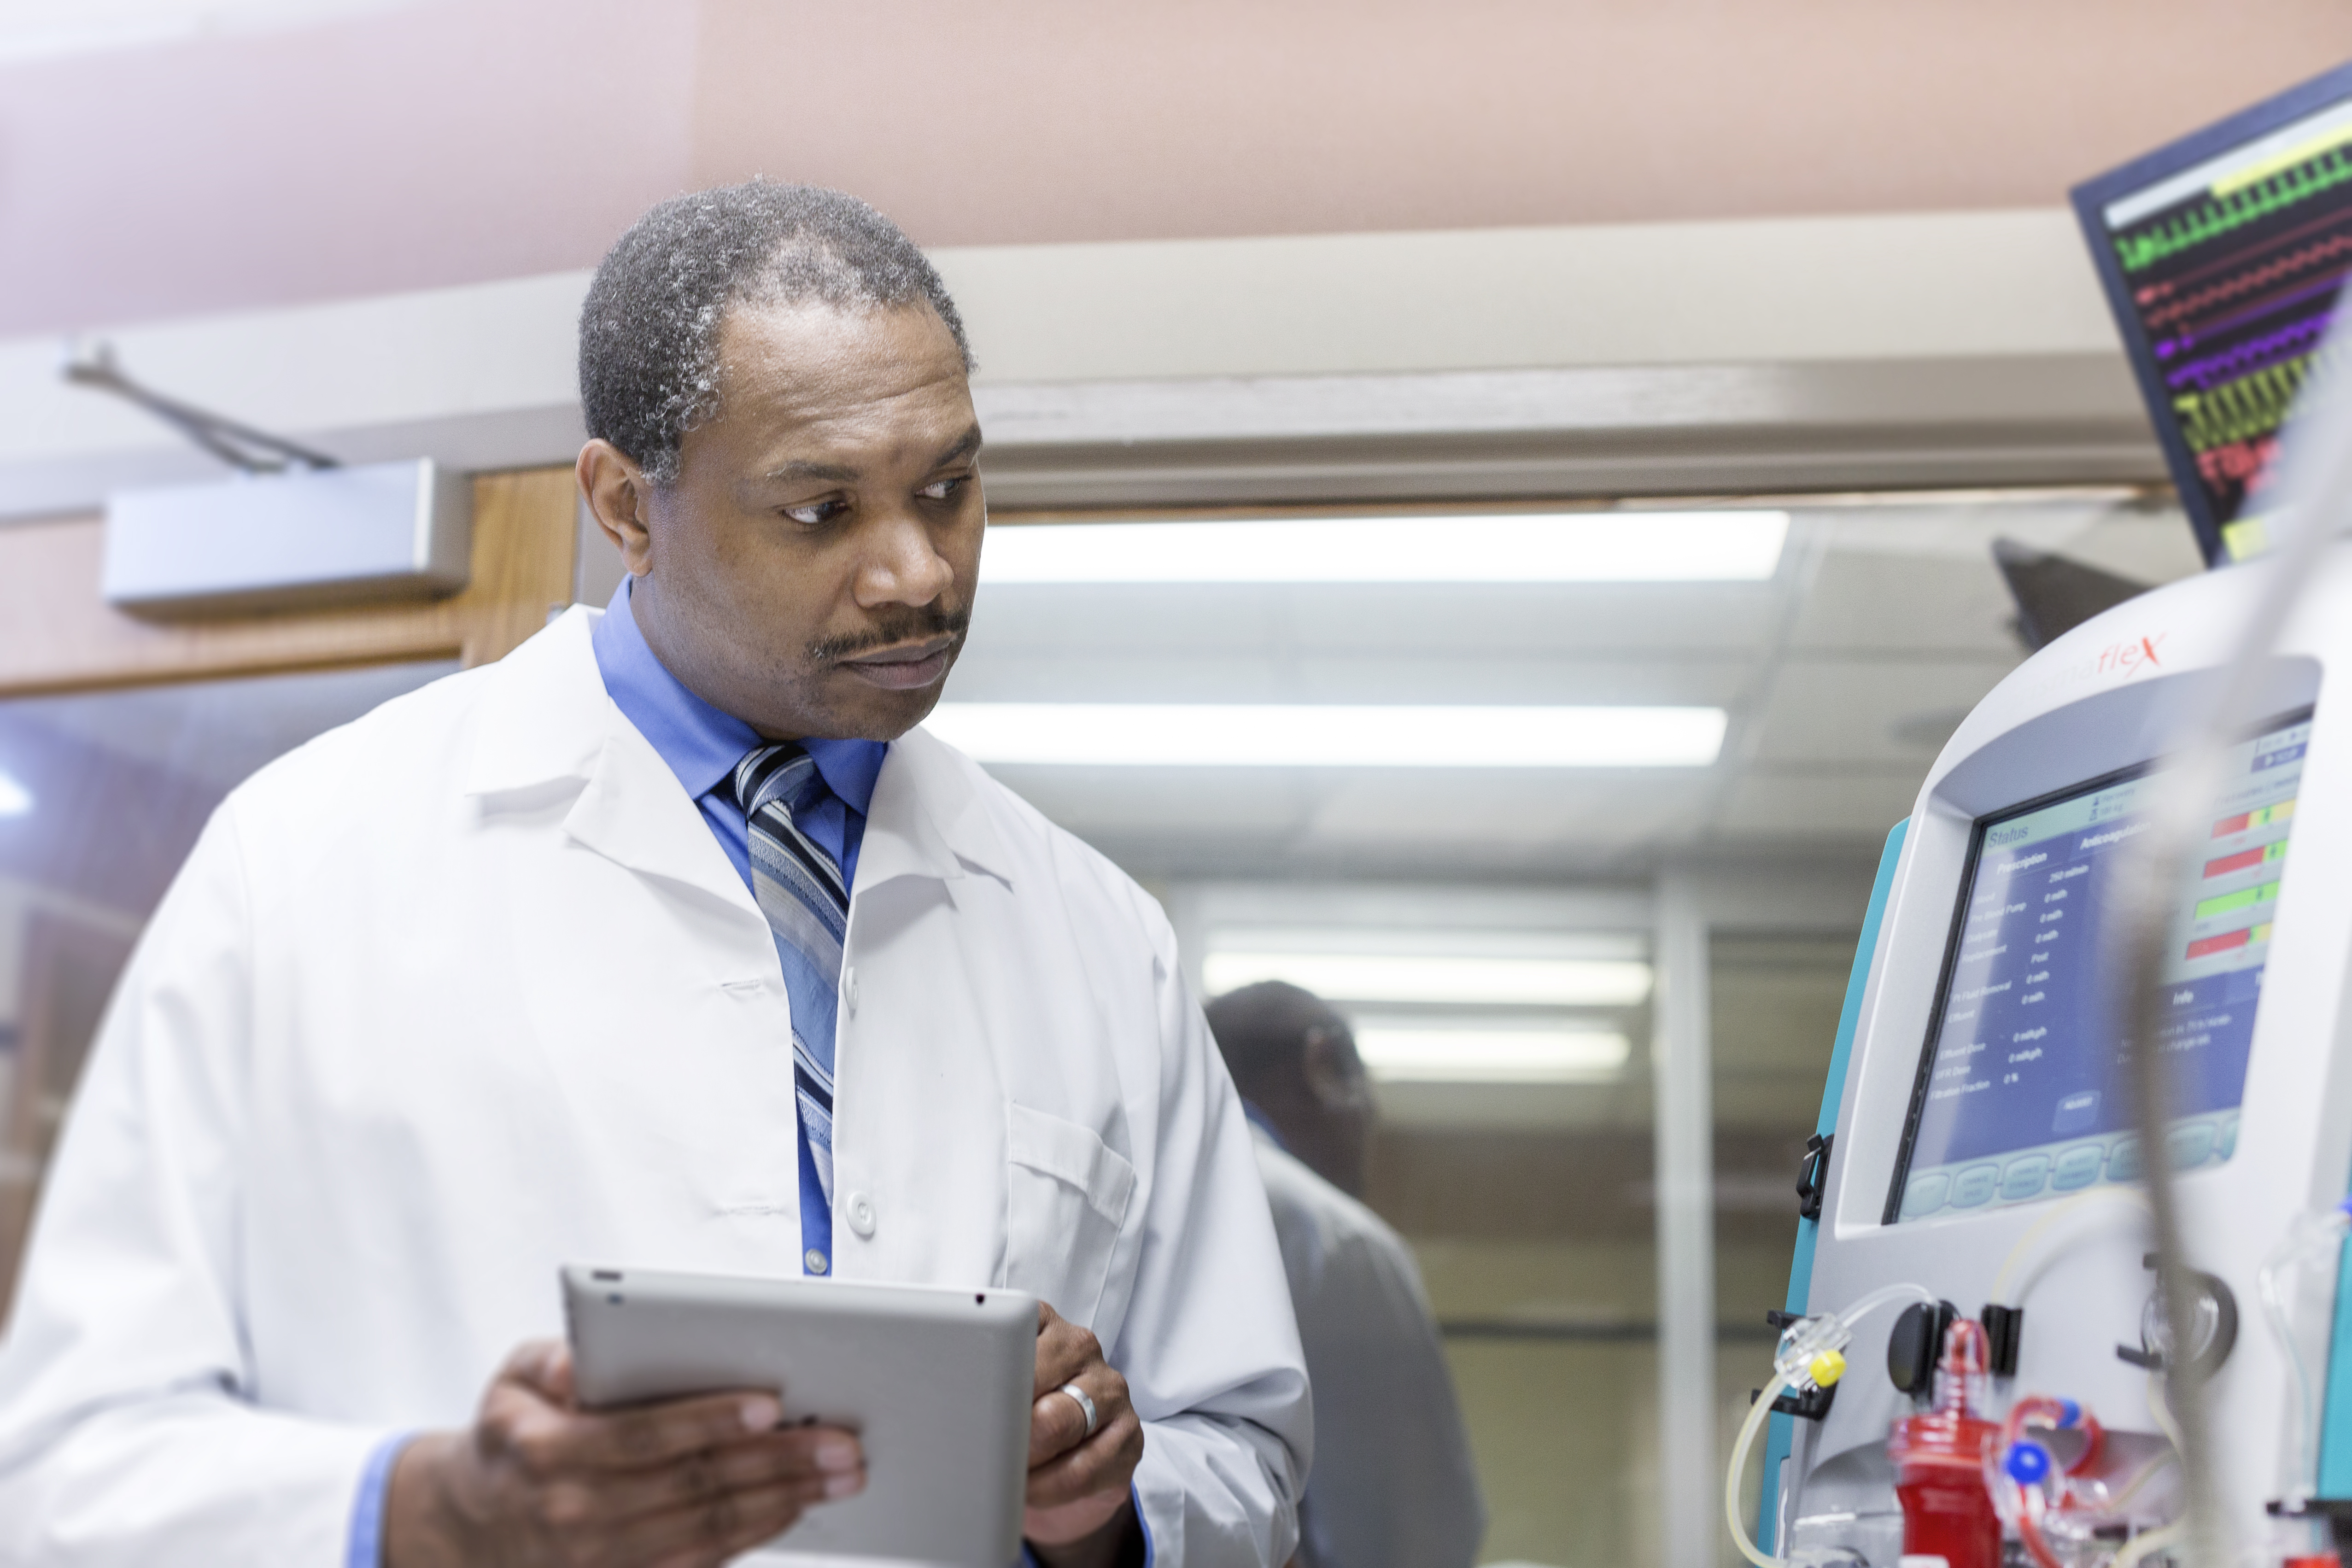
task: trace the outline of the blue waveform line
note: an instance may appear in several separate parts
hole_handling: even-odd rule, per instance
[[[2282,329],[2214,354],[2192,360],[2166,373],[2167,385],[2176,390],[2208,390],[2265,365],[2303,353],[2326,332],[2335,315],[2332,310],[2293,323]]]

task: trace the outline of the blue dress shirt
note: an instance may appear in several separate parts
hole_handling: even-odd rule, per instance
[[[733,770],[748,752],[767,742],[751,725],[710,705],[684,686],[656,657],[634,622],[629,598],[632,578],[625,578],[592,635],[592,647],[609,696],[673,771],[749,889],[751,885],[746,818],[731,790]],[[888,746],[874,741],[811,739],[802,742],[829,789],[830,797],[794,816],[794,824],[834,857],[842,868],[845,888],[853,885],[867,807]]]

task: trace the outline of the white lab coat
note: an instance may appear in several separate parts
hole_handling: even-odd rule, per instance
[[[573,610],[499,664],[442,680],[295,751],[237,789],[218,811],[142,939],[98,1041],[49,1179],[0,1370],[0,1563],[341,1565],[362,1464],[387,1433],[467,1424],[489,1375],[517,1342],[562,1332],[555,1269],[564,1261],[770,1275],[801,1272],[789,1008],[769,926],[676,777],[606,696],[589,644],[593,611]],[[919,729],[892,745],[873,795],[849,921],[837,1033],[835,1258],[838,1278],[1020,1288],[1097,1331],[1148,1426],[1138,1490],[1160,1565],[1282,1563],[1311,1446],[1304,1366],[1246,1127],[1155,903],[1125,876]]]
[[[1290,1155],[1260,1129],[1255,1134],[1258,1161],[1294,1300],[1318,1412],[1316,1468],[1302,1506],[1301,1568],[1471,1568],[1486,1524],[1475,1465],[1421,1276],[1409,1247],[1379,1216]]]

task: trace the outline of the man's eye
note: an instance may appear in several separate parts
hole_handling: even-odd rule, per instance
[[[805,526],[818,526],[835,518],[845,509],[845,504],[837,500],[823,500],[783,509],[783,514],[790,520]]]
[[[966,482],[966,479],[961,476],[936,480],[919,489],[918,494],[924,499],[934,500],[945,500],[952,498]]]

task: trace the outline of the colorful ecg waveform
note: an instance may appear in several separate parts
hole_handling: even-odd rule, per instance
[[[2182,436],[2191,449],[2198,453],[2274,433],[2281,426],[2295,395],[2307,376],[2314,356],[2309,354],[2273,364],[2210,390],[2186,394],[2173,398],[2173,406],[2181,422]]]
[[[2254,291],[2339,259],[2352,263],[2352,234],[2335,234],[2312,243],[2302,245],[2254,268],[2185,293],[2178,291],[2186,279],[2154,284],[2137,291],[2134,297],[2147,326],[2152,331],[2188,321],[2201,312],[2231,302]],[[2339,215],[2331,214],[2302,227],[2307,230],[2340,223]]]
[[[2207,391],[2290,355],[2307,354],[2327,330],[2334,313],[2330,311],[2305,317],[2275,331],[2237,343],[2226,350],[2186,362],[2165,371],[2166,383],[2174,389],[2191,388]],[[2156,347],[2160,359],[2177,345],[2166,342]],[[2331,280],[2326,289],[2331,295],[2339,285]]]
[[[2292,406],[2331,338],[2338,300],[2352,274],[2352,117],[2350,99],[2202,166],[2193,180],[2147,186],[2130,198],[2137,210],[2106,234],[2123,279],[2130,326],[2159,403],[2158,423],[2180,472],[2191,507],[2232,548],[2230,528],[2257,512]]]
[[[2274,214],[2352,181],[2352,159],[2340,145],[2245,187],[2222,194],[2217,192],[2202,203],[2148,229],[2120,235],[2115,239],[2119,261],[2126,274],[2144,271],[2173,256],[2245,227]]]
[[[2278,438],[2275,431],[2261,436],[2227,443],[2195,453],[2199,473],[2210,487],[2249,487],[2264,473],[2276,457]]]

